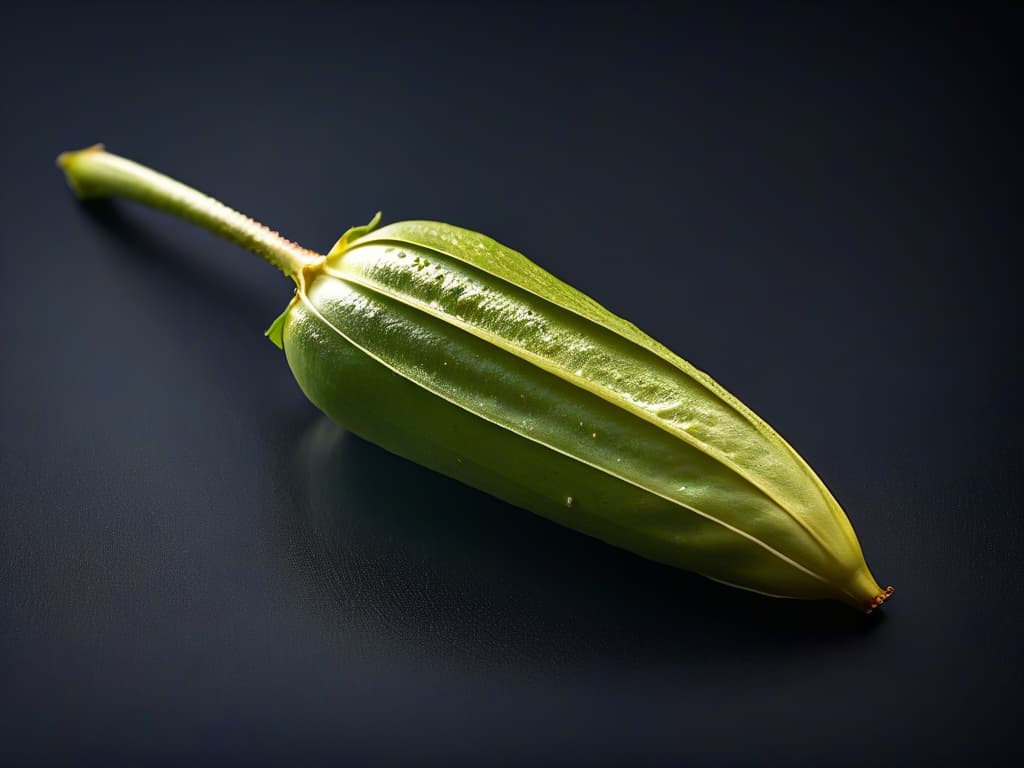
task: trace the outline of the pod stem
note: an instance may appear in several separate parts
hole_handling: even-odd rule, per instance
[[[214,199],[169,177],[120,156],[107,152],[102,145],[98,144],[83,150],[64,152],[56,160],[64,172],[70,187],[80,199],[111,197],[124,197],[178,216],[231,241],[259,255],[300,284],[305,269],[321,263],[323,256],[288,240],[276,232]]]

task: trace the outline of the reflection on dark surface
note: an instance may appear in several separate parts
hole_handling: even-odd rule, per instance
[[[857,640],[879,623],[879,617],[864,617],[842,605],[776,600],[724,587],[697,576],[653,563],[551,523],[372,446],[321,417],[307,428],[295,464],[302,494],[296,505],[300,532],[317,589],[329,594],[347,631],[355,624],[384,649],[389,644],[437,656],[490,663],[529,662],[544,666],[597,657],[669,662],[691,658],[706,664],[710,655],[735,660],[754,655],[804,654],[812,647]]]

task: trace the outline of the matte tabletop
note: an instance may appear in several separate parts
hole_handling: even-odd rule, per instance
[[[36,4],[6,10],[0,30],[3,357],[0,386],[0,764],[223,764],[956,765],[1016,762],[1020,711],[1022,570],[1021,341],[1021,11],[727,3],[714,10],[671,4]],[[53,163],[58,152],[97,143],[186,181],[317,251],[382,209],[385,221],[436,219],[485,233],[519,250],[710,373],[781,432],[819,473],[848,512],[878,581],[897,587],[893,601],[868,618],[840,605],[772,600],[657,565],[550,523],[387,453],[334,425],[303,397],[281,353],[262,335],[293,294],[289,282],[257,258],[194,227],[130,203],[78,204]]]

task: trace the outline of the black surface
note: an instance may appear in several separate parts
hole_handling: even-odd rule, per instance
[[[1021,676],[1020,256],[1020,7],[977,11],[882,5],[853,10],[729,5],[717,11],[650,6],[324,6],[62,7],[33,3],[5,12],[1,29],[3,336],[0,424],[0,762],[334,762],[890,765],[1013,762]],[[131,205],[77,205],[52,163],[57,152],[97,142],[190,182],[318,250],[380,208],[387,219],[436,218],[485,232],[521,250],[706,369],[778,428],[825,478],[854,521],[874,573],[898,592],[883,614],[866,619],[843,607],[765,600],[639,560],[468,490],[342,433],[303,399],[280,353],[261,335],[291,295],[289,283],[257,259],[188,226]]]

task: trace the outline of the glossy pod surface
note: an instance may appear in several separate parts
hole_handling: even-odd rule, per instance
[[[283,346],[294,375],[307,396],[335,421],[380,446],[559,523],[651,559],[769,595],[808,599],[837,599],[869,611],[886,597],[868,570],[851,525],[833,497],[797,453],[764,422],[704,374],[637,329],[517,253],[482,235],[445,224],[413,221],[351,230],[321,263],[307,270],[295,300],[269,334]]]

